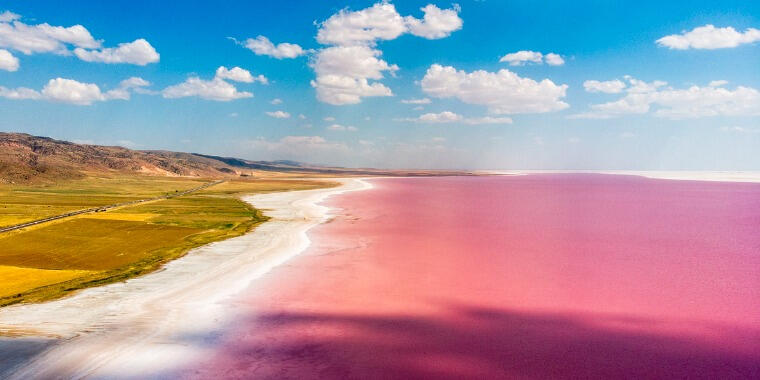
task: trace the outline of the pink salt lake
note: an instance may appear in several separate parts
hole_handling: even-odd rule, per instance
[[[446,379],[479,378],[760,378],[760,184],[658,180],[639,177],[584,174],[548,174],[523,176],[372,179],[372,190],[347,193],[332,198],[325,204],[336,209],[336,219],[309,232],[313,245],[304,253],[255,282],[237,304],[241,315],[212,343],[214,355],[183,373],[186,378],[269,378]]]

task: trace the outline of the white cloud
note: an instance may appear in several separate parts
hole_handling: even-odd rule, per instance
[[[87,50],[79,47],[74,50],[74,54],[80,59],[88,62],[117,63],[128,63],[142,66],[159,61],[160,56],[150,43],[144,39],[138,39],[129,43],[121,43],[115,48],[105,48],[97,50]]]
[[[237,99],[248,98],[253,96],[252,92],[238,91],[236,87],[220,78],[215,78],[211,80],[203,80],[198,77],[190,77],[182,83],[165,88],[162,92],[163,98],[174,98],[191,97],[196,96],[204,99],[218,101],[228,101]]]
[[[262,75],[254,76],[247,70],[237,67],[231,69],[221,66],[216,70],[215,77],[211,80],[203,80],[196,76],[188,78],[185,82],[165,88],[162,92],[163,98],[176,98],[196,96],[204,99],[218,101],[228,101],[238,99],[254,97],[252,92],[240,91],[233,85],[225,80],[231,80],[245,83],[258,82],[264,84],[268,84],[267,78]]]
[[[464,118],[460,115],[449,111],[444,111],[439,113],[427,113],[420,116],[415,120],[424,123],[448,123],[460,121]]]
[[[708,86],[713,87],[720,87],[725,85],[729,83],[728,81],[724,80],[714,80],[709,82]]]
[[[462,70],[457,70],[453,67],[433,64],[427,71],[421,83],[423,91],[432,97],[445,98],[455,97],[466,103],[486,106],[492,114],[542,113],[561,110],[570,106],[561,100],[565,96],[567,85],[557,85],[547,78],[539,82],[529,78],[523,78],[508,70],[504,69],[494,72],[480,70],[468,73]]]
[[[104,96],[109,99],[114,99],[129,100],[131,96],[130,92],[133,91],[141,93],[148,93],[145,87],[151,86],[151,83],[139,77],[131,77],[120,82],[119,86],[115,89],[106,92]]]
[[[748,28],[744,32],[740,32],[732,27],[727,27],[717,28],[712,25],[708,24],[700,27],[697,27],[690,31],[666,36],[661,38],[656,41],[658,45],[678,50],[693,49],[708,49],[731,48],[744,44],[752,43],[760,40],[760,30],[753,28]]]
[[[75,25],[70,27],[52,26],[46,23],[35,25],[29,25],[19,21],[19,15],[6,11],[0,15],[0,47],[15,50],[27,55],[38,53],[52,53],[62,55],[71,55],[70,47],[74,48],[73,53],[79,58],[87,62],[126,63],[144,65],[158,61],[160,57],[154,48],[144,39],[138,39],[132,42],[119,44],[116,48],[103,48],[101,40],[96,40],[83,25]]]
[[[268,116],[281,119],[290,118],[291,115],[287,112],[286,112],[279,110],[277,111],[271,111],[265,112]]]
[[[90,105],[96,102],[111,100],[128,100],[130,97],[130,92],[136,89],[148,86],[151,84],[139,77],[132,77],[121,82],[117,88],[103,93],[98,85],[90,83],[85,83],[70,79],[60,78],[50,79],[41,91],[22,87],[14,89],[10,89],[0,86],[0,97],[16,100],[46,100],[56,102],[78,105]]]
[[[545,57],[545,61],[548,65],[553,66],[559,66],[564,64],[565,62],[563,58],[558,54],[552,53],[548,53]]]
[[[560,55],[553,53],[549,53],[545,55],[539,52],[523,50],[513,53],[507,54],[500,58],[499,62],[507,62],[512,66],[521,66],[527,63],[541,64],[545,62],[549,65],[554,66],[564,65],[565,61]]]
[[[336,105],[360,103],[362,97],[377,96],[392,96],[392,91],[379,82],[370,83],[369,79],[377,80],[383,78],[383,72],[395,72],[399,68],[395,65],[390,65],[378,57],[382,54],[379,50],[364,46],[359,45],[355,46],[335,46],[320,50],[315,59],[311,64],[318,77],[310,83],[317,91],[317,99],[327,103]]]
[[[424,13],[423,19],[417,19],[412,16],[408,16],[404,18],[410,34],[428,39],[440,39],[448,36],[453,32],[462,28],[463,21],[458,15],[460,9],[457,4],[451,9],[441,9],[431,3],[421,9]]]
[[[251,83],[258,80],[264,84],[268,84],[268,80],[264,79],[263,81],[257,78],[253,77],[249,71],[238,67],[234,67],[228,70],[225,66],[220,66],[216,71],[216,77],[223,79],[246,83]]]
[[[450,111],[444,111],[439,113],[427,113],[415,118],[396,119],[396,121],[408,121],[420,123],[450,123],[461,122],[469,125],[492,124],[510,124],[513,122],[511,118],[507,117],[488,117],[466,118],[460,115]]]
[[[18,100],[37,100],[42,99],[42,95],[38,91],[28,88],[23,87],[12,89],[0,86],[0,96],[7,99]]]
[[[326,121],[335,121],[335,118],[331,116],[327,116],[329,117],[324,117],[323,120]]]
[[[508,117],[493,117],[487,116],[485,117],[471,118],[467,118],[463,121],[467,124],[473,125],[484,124],[512,124],[513,120]]]
[[[102,93],[100,89],[96,84],[84,83],[69,79],[59,78],[49,80],[42,90],[43,96],[47,99],[54,101],[79,105],[89,105],[96,101],[102,101],[107,99]]]
[[[421,9],[425,14],[421,20],[410,17],[403,18],[396,10],[394,4],[384,1],[358,11],[341,10],[318,25],[317,42],[326,45],[334,45],[318,51],[311,64],[317,75],[311,84],[316,90],[318,99],[323,102],[335,105],[355,104],[360,103],[363,97],[392,96],[394,92],[379,81],[387,71],[393,76],[398,67],[379,58],[383,53],[374,47],[378,41],[394,39],[407,32],[430,39],[443,38],[461,27],[461,20],[458,16],[459,6],[444,11],[431,4]]]
[[[0,49],[0,70],[3,70],[13,72],[17,71],[19,67],[19,60],[8,51],[4,49]]]
[[[259,35],[254,39],[250,38],[245,41],[244,46],[255,53],[257,55],[264,55],[273,57],[278,59],[289,58],[294,58],[306,54],[306,51],[296,44],[286,43],[273,44],[267,37]]]
[[[307,118],[304,114],[300,114],[298,115],[299,119],[303,120]]]
[[[539,52],[531,51],[526,51],[525,50],[512,53],[510,53],[503,56],[498,62],[508,62],[510,65],[515,66],[523,65],[527,62],[537,63],[541,63],[543,59],[543,54]]]
[[[100,41],[96,41],[85,27],[76,25],[70,27],[52,26],[46,23],[35,25],[28,25],[19,21],[0,22],[0,47],[16,50],[25,54],[44,53],[69,54],[67,46],[72,45],[76,47],[92,49],[100,48]]]
[[[21,16],[12,12],[8,11],[4,11],[3,13],[0,13],[0,22],[10,22],[19,19]]]
[[[667,87],[667,83],[662,81],[654,81],[649,83],[630,77],[626,77],[630,85],[626,90],[627,94],[621,98],[610,102],[592,105],[591,111],[573,115],[569,118],[605,119],[627,114],[645,114],[655,109],[654,116],[675,119],[681,119],[714,116],[747,116],[760,115],[760,92],[754,88],[738,86],[733,90],[723,87],[724,83],[715,81],[706,87],[693,86],[683,89],[678,89]]]
[[[406,24],[402,16],[398,14],[393,4],[383,2],[375,4],[371,7],[358,11],[349,11],[344,9],[335,14],[319,25],[319,30],[317,36],[317,41],[322,44],[331,45],[373,44],[376,40],[391,40],[396,38],[407,31]]]
[[[407,99],[401,100],[401,103],[408,104],[430,104],[431,100],[428,98],[423,98],[417,99],[413,98],[411,99]]]
[[[283,103],[282,99],[276,98],[271,101],[270,100],[270,104],[274,105],[278,105]]]
[[[338,124],[333,124],[329,126],[326,129],[330,131],[358,131],[358,128],[357,128],[353,126],[346,126]]]
[[[69,79],[57,78],[49,81],[47,85],[43,88],[42,93],[45,98],[50,100],[78,105],[89,105],[96,101],[101,101],[105,100],[105,96],[101,92],[99,88],[96,84],[84,83]]]
[[[390,71],[391,73],[399,69],[397,65],[390,65],[385,61],[379,58],[382,52],[378,50],[365,46],[358,45],[356,46],[339,46],[326,48],[320,51],[312,65],[318,76],[325,75],[338,75],[355,78],[382,79],[384,71]]]
[[[613,94],[622,92],[626,88],[626,84],[620,80],[616,79],[614,80],[606,81],[588,80],[583,83],[584,89],[588,92],[596,93],[600,92],[604,93]]]

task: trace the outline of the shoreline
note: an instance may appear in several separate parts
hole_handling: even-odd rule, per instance
[[[182,258],[168,263],[159,271],[120,283],[86,289],[74,295],[47,303],[15,305],[0,309],[0,335],[0,350],[4,352],[0,377],[21,378],[48,376],[74,378],[90,376],[103,377],[122,375],[118,370],[128,367],[136,377],[169,372],[203,355],[202,351],[188,349],[182,340],[195,339],[212,342],[224,326],[236,314],[233,296],[245,290],[252,281],[304,251],[310,244],[306,231],[331,218],[330,209],[319,204],[329,197],[346,192],[372,188],[368,182],[354,178],[335,178],[342,186],[332,188],[259,194],[241,197],[272,218],[247,234],[194,249]]]
[[[645,170],[540,170],[482,170],[475,173],[487,175],[519,175],[542,174],[596,174],[619,175],[626,175],[639,176],[652,179],[679,180],[705,181],[724,182],[737,182],[756,183],[760,182],[760,171],[691,171],[653,170],[649,171]]]

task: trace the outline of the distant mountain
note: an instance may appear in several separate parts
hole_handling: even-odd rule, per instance
[[[354,169],[316,166],[288,160],[270,161],[253,161],[237,158],[157,150],[133,150],[117,146],[104,146],[75,143],[21,133],[10,133],[0,132],[0,183],[17,183],[46,182],[69,178],[80,178],[90,174],[116,173],[167,176],[187,176],[211,178],[237,177],[251,175],[253,170],[313,174],[352,175],[432,175],[467,174],[460,172],[413,170],[409,171],[391,171],[375,169]]]

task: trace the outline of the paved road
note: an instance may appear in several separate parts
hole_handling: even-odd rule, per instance
[[[86,209],[74,211],[67,213],[11,226],[0,228],[0,233],[12,231],[52,221],[83,214],[100,212],[119,207],[128,206],[151,201],[174,198],[196,192],[221,183],[225,180],[217,180],[194,188],[177,193],[145,199],[136,200]]]

